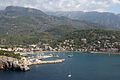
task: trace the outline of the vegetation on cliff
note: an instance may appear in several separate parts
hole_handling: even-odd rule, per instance
[[[19,59],[21,58],[20,54],[15,54],[14,52],[10,51],[8,51],[0,50],[0,56],[4,56],[11,57]]]

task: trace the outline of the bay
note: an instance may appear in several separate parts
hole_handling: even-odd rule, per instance
[[[25,72],[17,71],[0,71],[0,80],[119,80],[120,78],[120,56],[118,55],[110,55],[110,56],[107,54],[94,54],[86,53],[72,52],[68,52],[62,53],[64,52],[61,52],[57,53],[51,53],[54,54],[58,54],[60,56],[60,60],[61,58],[65,58],[67,60],[63,63],[55,64],[48,64],[34,65],[30,67],[30,71]],[[58,58],[52,58],[48,59],[44,59],[47,60],[51,60],[56,59]],[[73,55],[73,57],[72,58],[68,58],[68,55]],[[69,78],[68,75],[70,74],[73,76]],[[48,52],[47,54],[49,54]]]

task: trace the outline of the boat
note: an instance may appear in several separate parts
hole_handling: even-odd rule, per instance
[[[68,55],[69,58],[72,58],[74,56],[72,55]]]
[[[73,76],[69,74],[68,76],[69,78]]]
[[[56,54],[52,56],[56,57],[60,57]]]

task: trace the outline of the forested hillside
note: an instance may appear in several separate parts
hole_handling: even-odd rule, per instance
[[[75,30],[90,29],[112,29],[114,28],[104,26],[97,24],[85,21],[74,20],[64,17],[60,17],[50,16],[41,11],[36,9],[20,7],[13,6],[9,6],[4,10],[0,11],[0,44],[12,44],[10,45],[19,44],[32,44],[40,42],[42,40],[54,40],[52,39],[58,38],[62,36],[67,33],[71,32]]]
[[[103,30],[79,30],[75,31],[71,32],[73,33],[68,34],[63,37],[60,38],[56,40],[51,43],[51,46],[55,48],[58,47],[56,48],[61,48],[66,50],[70,50],[79,51],[79,49],[83,49],[89,51],[89,50],[93,50],[108,49],[120,49],[120,33],[119,31]]]

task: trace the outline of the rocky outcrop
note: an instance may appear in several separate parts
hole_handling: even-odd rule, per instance
[[[4,66],[2,61],[0,61],[0,69],[4,70],[2,69],[4,69],[3,65]]]
[[[18,63],[18,61],[11,61],[5,60],[1,58],[0,59],[0,70],[15,70],[26,71],[30,70],[28,66],[21,64]]]
[[[27,71],[31,69],[28,67],[28,66],[40,64],[48,64],[61,63],[65,61],[65,59],[54,60],[48,61],[42,61],[36,58],[28,59],[24,57],[21,58],[21,60],[18,60],[15,58],[8,57],[4,56],[0,56],[0,70],[14,70]]]

